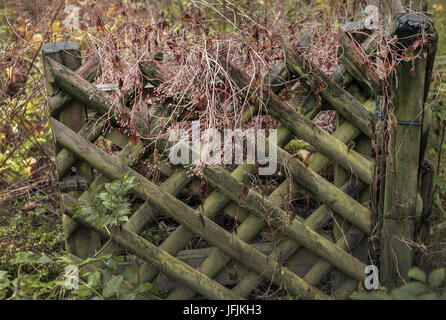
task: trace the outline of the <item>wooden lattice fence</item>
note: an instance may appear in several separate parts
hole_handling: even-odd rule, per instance
[[[371,253],[382,247],[380,269],[383,283],[390,284],[401,277],[406,278],[412,257],[399,235],[411,240],[413,229],[413,216],[419,215],[421,201],[417,189],[421,139],[428,127],[416,124],[428,121],[423,108],[429,58],[423,55],[414,62],[403,62],[398,69],[398,86],[395,90],[395,114],[401,125],[392,127],[392,141],[387,154],[376,145],[378,123],[386,124],[376,112],[383,84],[367,67],[354,49],[352,40],[345,32],[341,39],[344,49],[342,60],[344,71],[328,75],[306,62],[292,48],[286,48],[286,63],[270,75],[273,84],[293,75],[303,77],[311,84],[322,80],[325,88],[320,94],[325,104],[337,111],[337,129],[332,135],[310,121],[318,112],[314,94],[297,106],[289,106],[278,97],[279,86],[264,87],[262,96],[268,113],[279,122],[277,145],[278,165],[288,171],[294,183],[287,179],[266,197],[244,184],[246,176],[255,172],[256,166],[245,163],[230,171],[221,166],[204,167],[203,178],[212,190],[207,193],[202,208],[192,208],[176,197],[186,188],[192,193],[200,195],[200,180],[188,174],[187,169],[159,163],[156,168],[166,178],[159,186],[134,169],[142,159],[153,159],[153,155],[145,154],[145,141],[135,143],[119,131],[120,110],[126,109],[125,105],[117,105],[108,95],[90,82],[98,71],[98,61],[95,57],[81,65],[79,46],[68,42],[48,43],[43,49],[48,101],[52,116],[52,127],[57,145],[57,173],[60,180],[64,213],[63,220],[67,248],[73,257],[83,259],[99,250],[112,252],[120,246],[144,260],[133,282],[156,282],[168,299],[192,299],[198,294],[209,299],[245,299],[267,279],[292,295],[312,299],[347,298],[367,276],[365,270]],[[79,218],[72,219],[75,201],[85,199],[98,186],[121,177],[124,173],[137,178],[132,192],[142,203],[123,226],[109,233]],[[297,215],[291,220],[283,199],[290,194],[297,194],[303,188],[322,204],[305,219]],[[139,235],[160,213],[166,214],[180,225],[158,246]],[[168,117],[161,109],[154,122],[148,125],[147,114],[134,113],[133,125],[144,137],[155,137]],[[306,164],[287,151],[297,136],[317,149]],[[246,87],[251,80],[245,72],[225,61],[221,54],[220,61],[240,88]],[[147,81],[156,86],[164,80],[156,64],[142,63],[139,68]],[[251,243],[267,226],[272,226],[282,236],[279,242]],[[231,233],[215,222],[216,214],[222,211],[238,222],[237,230]],[[103,135],[121,150],[116,154],[108,154],[93,143]],[[336,162],[334,182],[330,182],[318,174],[332,162]],[[207,241],[210,247],[198,249],[184,249],[197,236]],[[329,290],[319,285],[334,271],[335,277]],[[171,146],[171,142],[160,139],[155,146],[161,150]],[[388,164],[384,178],[377,174],[388,156]],[[362,44],[370,54],[374,49],[373,41]],[[111,235],[114,245],[100,249]],[[105,123],[110,123],[115,127],[103,134]],[[140,298],[159,299],[153,294],[143,294]],[[382,228],[382,236],[368,240],[371,234],[377,235]],[[333,229],[327,231],[327,226],[334,218]],[[93,110],[95,119],[86,120]],[[385,220],[381,215],[398,218]],[[94,179],[93,169],[100,173]],[[377,158],[373,151],[383,155]],[[123,287],[130,287],[132,280]]]

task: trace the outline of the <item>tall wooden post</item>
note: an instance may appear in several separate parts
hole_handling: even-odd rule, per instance
[[[42,48],[47,94],[49,98],[48,103],[51,110],[51,103],[56,99],[50,99],[58,95],[63,93],[53,83],[52,76],[46,58],[50,58],[62,64],[71,70],[75,70],[81,66],[81,56],[79,48],[79,44],[72,42],[56,42],[45,44]],[[62,215],[62,219],[64,230],[67,251],[80,258],[86,258],[97,249],[101,248],[101,238],[98,234],[91,230],[79,225],[66,215]],[[86,124],[87,109],[84,105],[75,100],[58,113],[58,120],[77,132]],[[86,163],[78,161],[74,164],[73,173],[83,177],[87,180],[91,181],[92,175],[92,169]],[[74,190],[67,193],[75,198],[79,197],[82,192],[81,190]],[[56,151],[59,151],[60,147],[56,145]],[[59,180],[60,183],[65,177]]]
[[[414,228],[414,220],[420,212],[417,212],[421,199],[418,195],[417,186],[418,186],[420,151],[422,133],[425,87],[426,81],[427,53],[429,49],[429,42],[422,47],[418,47],[417,51],[422,50],[421,54],[414,61],[402,61],[397,68],[393,91],[393,103],[395,120],[391,124],[391,138],[389,151],[386,160],[385,196],[382,221],[383,225],[382,233],[381,270],[381,283],[388,287],[398,286],[408,280],[408,272],[412,265],[412,243]],[[420,28],[431,34],[433,27],[428,32],[426,21],[420,18]],[[413,41],[417,39],[420,29],[414,28]],[[414,16],[410,16],[412,26],[414,21]],[[405,28],[405,33],[409,29]]]

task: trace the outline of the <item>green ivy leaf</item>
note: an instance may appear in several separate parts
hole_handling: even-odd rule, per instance
[[[429,293],[428,293],[418,296],[417,299],[422,300],[438,300],[439,298],[439,297],[435,292],[431,292]]]
[[[408,273],[409,277],[424,283],[425,285],[426,283],[426,275],[424,271],[417,267],[414,267],[410,269]]]
[[[103,296],[106,298],[107,298],[111,297],[117,293],[121,286],[124,279],[122,275],[117,276],[113,277],[112,278],[106,284],[102,292]]]
[[[93,292],[91,288],[86,285],[82,285],[77,288],[77,289],[73,291],[73,294],[75,294],[79,296],[80,298],[84,298],[89,297],[92,293]]]
[[[391,296],[396,300],[414,300],[416,299],[416,295],[411,292],[411,291],[406,288],[408,287],[403,287],[392,290]]]
[[[43,264],[41,265],[51,263],[52,261],[48,256],[44,255],[40,257],[37,261],[38,264]]]
[[[58,257],[57,263],[58,262],[60,262],[68,264],[76,264],[76,263],[73,259],[68,256],[62,256]]]
[[[426,290],[426,286],[423,283],[419,282],[410,282],[400,288],[408,292],[409,292],[414,295],[418,295],[422,293]]]
[[[128,216],[124,215],[124,216],[119,217],[119,221],[122,222],[127,222],[129,220]]]
[[[135,300],[136,296],[137,295],[133,292],[128,292],[130,293],[124,293],[124,294],[120,296],[120,300]]]
[[[98,261],[100,259],[98,258],[90,257],[85,259],[77,265],[82,266],[88,264],[92,262]]]
[[[0,270],[0,282],[5,281],[3,280],[8,279],[8,271],[2,270]]]
[[[123,273],[122,274],[124,278],[125,279],[129,279],[136,275],[138,270],[136,266],[135,265],[131,265],[131,266],[126,267]]]
[[[445,268],[441,268],[433,271],[429,274],[429,285],[432,287],[436,287],[442,284],[445,279]]]
[[[112,195],[117,195],[118,193],[119,186],[118,186],[114,183],[106,183],[104,186],[107,192]]]
[[[8,272],[4,270],[0,270],[0,290],[1,290],[9,286],[10,282]]]
[[[33,264],[37,262],[37,257],[34,253],[30,252],[18,252],[14,255],[16,256],[10,260],[10,263],[14,265],[17,264]]]
[[[88,276],[87,282],[90,287],[96,287],[100,285],[101,281],[101,272],[100,272],[96,270],[96,271],[91,272]]]
[[[382,293],[368,293],[362,292],[364,293],[360,293],[354,292],[351,297],[352,299],[361,300],[392,300],[392,297],[389,295]]]
[[[134,288],[133,292],[137,293],[135,294],[140,294],[146,292],[151,292],[155,294],[156,294],[160,293],[154,288],[152,283],[142,283],[140,284]]]

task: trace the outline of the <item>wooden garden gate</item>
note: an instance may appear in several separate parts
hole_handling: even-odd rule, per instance
[[[380,178],[377,168],[383,167],[373,159],[384,159],[372,154],[372,150],[384,154],[375,143],[378,125],[386,126],[387,115],[378,115],[381,83],[355,51],[352,39],[345,32],[341,39],[345,50],[342,60],[344,73],[328,75],[307,63],[292,48],[286,48],[286,65],[271,77],[277,82],[290,75],[304,76],[310,84],[323,80],[325,89],[320,94],[325,103],[338,113],[336,131],[332,135],[310,121],[316,115],[314,94],[297,107],[291,107],[282,101],[274,90],[265,87],[262,95],[269,114],[281,123],[277,140],[278,164],[287,168],[295,183],[284,182],[267,197],[244,185],[245,176],[256,171],[255,166],[244,163],[231,172],[221,166],[206,166],[202,177],[212,189],[204,201],[203,209],[194,209],[176,197],[185,187],[200,195],[200,181],[190,176],[185,168],[159,164],[157,168],[168,177],[161,185],[155,184],[134,169],[144,155],[144,142],[133,142],[119,131],[120,110],[126,109],[124,105],[117,106],[106,93],[90,83],[97,71],[98,62],[95,57],[81,65],[79,45],[69,42],[47,43],[43,49],[45,72],[52,127],[57,145],[57,172],[62,193],[64,230],[68,250],[74,257],[85,258],[100,249],[110,234],[78,218],[72,219],[73,204],[79,199],[84,199],[97,187],[124,174],[136,177],[137,183],[131,192],[144,202],[123,226],[112,233],[115,245],[128,250],[145,261],[139,269],[138,282],[168,282],[167,299],[192,299],[198,294],[208,299],[245,299],[265,280],[273,282],[294,296],[312,299],[347,298],[367,278],[365,271],[369,252],[376,251],[376,241],[369,241],[369,236],[381,229],[381,278],[387,285],[397,278],[397,273],[404,279],[411,264],[410,254],[398,237],[411,238],[413,216],[420,212],[417,192],[419,158],[422,132],[423,112],[427,59],[423,57],[415,60],[415,77],[408,76],[413,63],[401,63],[398,72],[400,85],[396,90],[395,115],[402,125],[393,127],[392,143],[386,156],[392,158],[392,166],[387,166],[385,178]],[[283,196],[303,188],[322,204],[305,219],[298,217],[290,218],[283,203]],[[159,213],[168,214],[180,226],[158,247],[139,235]],[[296,136],[317,149],[306,164],[285,150]],[[160,116],[155,124],[147,125],[147,115],[136,113],[132,122],[143,136],[155,136],[161,129],[164,117]],[[269,224],[283,235],[276,248],[270,244],[249,244]],[[245,72],[230,64],[221,55],[220,60],[240,88],[246,87],[250,80]],[[164,80],[156,64],[142,63],[139,69],[154,87]],[[220,210],[238,221],[236,233],[227,231],[213,220]],[[93,143],[103,134],[121,149],[114,155],[102,150]],[[205,240],[212,246],[204,249],[183,250],[196,235]],[[336,163],[334,184],[318,174],[332,161]],[[331,291],[321,289],[320,283],[334,272],[335,276]],[[379,209],[371,207],[373,194],[380,194]],[[116,128],[103,133],[103,126],[109,122]],[[326,226],[334,218],[333,229],[328,237]],[[169,147],[169,141],[158,141],[157,148]],[[372,41],[363,45],[371,53],[374,47]],[[95,118],[86,121],[89,110],[95,111]],[[396,219],[384,219],[381,215],[400,217]],[[101,173],[93,179],[93,168]],[[405,146],[395,153],[395,146]],[[154,294],[144,296],[157,299]],[[396,199],[392,190],[398,190]]]

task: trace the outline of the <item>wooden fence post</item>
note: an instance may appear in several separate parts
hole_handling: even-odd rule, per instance
[[[428,43],[417,48],[417,53],[422,50],[418,58],[412,61],[404,61],[397,67],[393,93],[394,120],[389,122],[391,135],[389,151],[386,157],[385,195],[382,222],[383,226],[382,232],[381,259],[381,284],[387,287],[394,287],[400,285],[408,280],[408,272],[412,265],[412,242],[414,230],[414,219],[421,214],[422,201],[418,194],[418,185],[421,138],[423,129],[424,99],[427,79],[426,75],[427,63],[427,51],[432,43]],[[433,24],[429,31],[425,29],[427,25],[422,25],[428,21],[420,19],[420,30],[413,29],[413,41],[417,38],[422,27],[429,33],[435,33]],[[413,19],[414,15],[409,18]]]
[[[79,44],[72,42],[55,42],[51,43],[46,43],[42,48],[42,52],[44,64],[45,79],[50,111],[52,102],[56,100],[50,98],[63,94],[60,90],[52,84],[52,76],[47,63],[47,57],[55,60],[72,70],[75,70],[80,67],[82,62],[79,48]],[[101,238],[99,234],[83,226],[79,225],[75,228],[68,226],[76,223],[66,215],[62,215],[62,219],[64,230],[67,251],[75,255],[80,258],[86,258],[97,249],[101,248]],[[87,108],[82,104],[76,101],[73,101],[59,112],[58,119],[72,129],[77,132],[86,124]],[[92,177],[92,169],[84,162],[78,161],[73,165],[75,174],[81,175],[91,182]],[[79,190],[67,192],[70,196],[77,198],[83,192]],[[61,148],[56,145],[56,153]],[[59,179],[59,183],[65,178]]]

